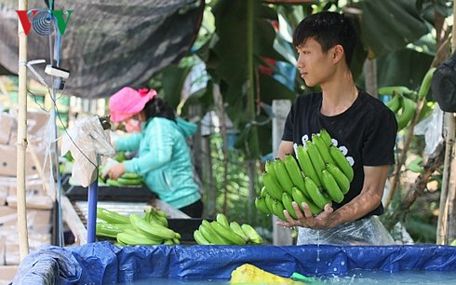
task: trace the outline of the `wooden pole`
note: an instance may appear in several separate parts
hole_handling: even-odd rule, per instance
[[[18,90],[18,120],[17,143],[17,202],[18,230],[19,240],[20,260],[27,256],[29,251],[28,237],[27,222],[26,203],[25,188],[26,190],[25,169],[25,165],[27,142],[27,70],[26,66],[27,60],[27,38],[18,18],[19,53],[18,63],[19,61],[18,74],[19,83]],[[28,10],[28,0],[18,0],[18,10]]]
[[[456,169],[456,162],[454,158],[455,127],[456,123],[454,113],[445,113],[446,137],[445,136],[446,144],[441,192],[437,236],[437,244],[447,244],[455,238],[456,221],[453,215],[456,211],[455,207],[456,191],[456,174],[452,170]],[[453,16],[452,39],[451,48],[452,46],[452,52],[456,52],[456,0],[453,0]]]
[[[367,92],[372,96],[376,98],[378,98],[377,83],[377,63],[375,58],[371,59],[367,58],[364,63],[363,67],[363,71],[365,78],[365,82]]]
[[[272,123],[272,138],[273,154],[274,158],[277,157],[277,151],[282,137],[287,114],[289,113],[291,106],[291,102],[288,100],[273,100],[272,105],[272,109],[274,116]],[[291,245],[292,241],[290,229],[284,228],[277,225],[276,226],[276,222],[279,221],[277,217],[273,215],[272,219],[273,227],[273,245]]]

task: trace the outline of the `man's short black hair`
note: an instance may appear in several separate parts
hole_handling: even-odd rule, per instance
[[[338,44],[340,44],[344,49],[347,64],[349,67],[352,58],[353,52],[358,40],[356,31],[352,23],[348,18],[341,14],[336,12],[329,12],[325,11],[325,12],[316,13],[308,16],[301,21],[296,28],[293,35],[293,45],[297,47],[304,43],[307,39],[312,38],[318,42],[321,46],[323,51],[326,52],[331,48]]]

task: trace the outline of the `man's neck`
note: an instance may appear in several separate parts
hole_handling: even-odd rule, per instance
[[[322,92],[323,96],[322,104],[320,112],[326,116],[334,116],[342,113],[348,109],[353,103],[356,99],[358,95],[358,90],[349,71],[345,71],[339,76],[334,76],[333,79],[321,85]]]

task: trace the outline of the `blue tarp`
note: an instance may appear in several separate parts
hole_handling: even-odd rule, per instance
[[[152,246],[118,247],[106,242],[100,242],[77,247],[64,248],[52,246],[44,248],[27,256],[21,264],[13,284],[114,284],[150,278],[188,279],[193,280],[223,279],[228,280],[233,269],[245,263],[253,264],[265,270],[288,278],[294,272],[312,276],[335,275],[343,275],[354,269],[394,272],[403,271],[456,271],[456,247],[431,245],[397,246],[338,246],[326,245],[286,246],[185,246]]]

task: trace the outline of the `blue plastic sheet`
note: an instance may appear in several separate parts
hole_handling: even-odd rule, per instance
[[[321,245],[289,246],[184,246],[152,246],[118,247],[106,242],[100,242],[77,247],[62,248],[51,246],[29,255],[22,261],[14,280],[14,284],[108,284],[127,283],[138,280],[152,278],[186,279],[195,280],[221,279],[228,280],[233,269],[245,263],[249,263],[281,276],[288,277],[294,272],[312,276],[343,275],[354,269],[394,272],[403,271],[456,271],[456,247],[428,245],[415,246],[343,246]]]

